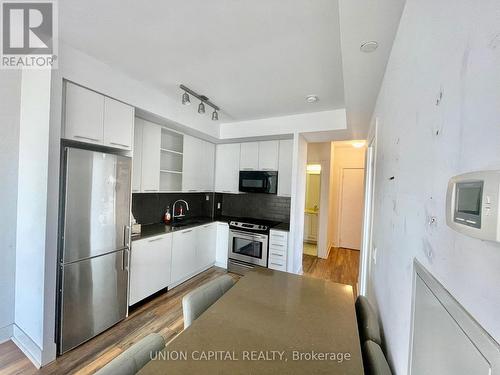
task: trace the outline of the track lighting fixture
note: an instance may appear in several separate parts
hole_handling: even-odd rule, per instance
[[[199,106],[198,107],[198,113],[200,114],[204,114],[205,112],[205,106],[203,102],[200,102]]]
[[[190,105],[190,99],[189,95],[190,95],[200,100],[198,107],[198,114],[205,114],[205,104],[214,109],[211,117],[213,121],[218,121],[219,119],[218,111],[220,111],[219,107],[209,100],[209,98],[203,95],[197,93],[185,86],[181,84],[180,89],[184,91],[182,98],[182,105]]]
[[[189,94],[186,92],[184,92],[182,96],[182,104],[184,105],[188,105],[192,104],[190,102]]]

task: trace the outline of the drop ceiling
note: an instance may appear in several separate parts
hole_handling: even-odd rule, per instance
[[[342,51],[345,38],[342,34],[343,21],[356,24],[356,20],[342,20],[342,4],[335,0],[209,0],[151,0],[142,2],[134,0],[64,0],[59,3],[59,20],[60,39],[75,48],[146,84],[161,90],[168,96],[180,99],[182,93],[177,86],[182,83],[209,98],[222,108],[221,122],[232,122],[328,110],[348,107],[344,87],[350,83],[345,82]],[[375,69],[380,82],[388,55],[387,50]],[[305,102],[306,95],[316,94],[320,100],[313,104]],[[369,89],[373,106],[378,88]],[[349,41],[359,50],[357,37],[352,35]],[[403,0],[389,0],[389,2],[401,4]],[[395,27],[389,36],[391,46]],[[348,26],[363,29],[362,24]],[[367,58],[359,51],[359,59]]]

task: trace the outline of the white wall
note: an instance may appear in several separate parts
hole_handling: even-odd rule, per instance
[[[292,183],[290,217],[289,248],[287,262],[287,271],[298,274],[302,273],[303,234],[304,228],[305,189],[306,185],[307,150],[308,146],[306,141],[303,136],[299,134],[295,134],[294,138],[292,170]]]
[[[340,214],[340,204],[342,184],[342,170],[345,168],[364,168],[365,164],[365,148],[354,148],[350,143],[338,142],[332,142],[332,178],[330,188],[331,206],[329,226],[328,230],[331,246],[338,247],[340,243],[339,238],[340,234],[339,232],[340,228],[339,224]],[[361,235],[361,222],[360,224],[360,237]]]
[[[220,139],[225,139],[279,135],[301,133],[312,133],[346,129],[346,114],[345,109],[338,109],[336,110],[326,111],[276,117],[254,120],[229,123],[224,123],[220,125]]]
[[[2,241],[0,241],[0,251],[1,257],[0,270],[0,343],[12,336],[12,325],[14,321],[15,281],[16,216],[17,212],[17,200],[19,136],[19,118],[21,83],[21,72],[14,70],[1,70],[0,75],[0,121],[2,133],[0,140],[0,171],[2,178],[0,185],[0,221],[2,225]]]
[[[378,304],[390,360],[397,375],[407,374],[412,283],[412,260],[416,257],[496,340],[500,342],[500,301],[499,296],[500,274],[500,245],[467,237],[448,228],[445,222],[445,199],[447,182],[451,176],[468,171],[500,168],[500,2],[496,0],[469,1],[465,0],[407,0],[376,108],[375,116],[379,122],[377,145],[374,214],[374,245],[377,249],[376,264],[372,264],[369,297]],[[438,219],[435,224],[430,223],[431,217]]]
[[[41,363],[41,352],[43,345],[44,278],[45,256],[45,221],[47,205],[47,184],[48,164],[50,89],[51,70],[24,70],[22,74],[21,93],[18,178],[17,211],[17,220],[15,282],[15,325],[14,336],[17,342],[27,354],[37,363]]]
[[[320,178],[321,178],[320,195],[320,210],[318,220],[318,240],[317,244],[318,252],[318,257],[327,258],[329,251],[328,233],[329,213],[329,208],[330,204],[329,200],[330,180],[330,169],[331,151],[330,142],[323,142],[321,143],[309,143],[307,151],[308,157],[308,163],[320,163],[322,168]]]

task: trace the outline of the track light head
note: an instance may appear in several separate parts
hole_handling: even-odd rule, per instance
[[[218,113],[215,109],[212,114],[212,119],[213,121],[217,121],[219,120]]]
[[[182,96],[182,104],[185,105],[189,105],[191,104],[189,96],[190,95],[186,92],[184,92]]]
[[[199,106],[198,107],[198,113],[200,114],[204,114],[205,112],[205,106],[203,102],[200,102]]]

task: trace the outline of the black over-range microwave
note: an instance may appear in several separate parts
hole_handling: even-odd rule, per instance
[[[243,192],[258,193],[277,194],[278,175],[278,171],[240,171],[239,178],[239,191]]]

